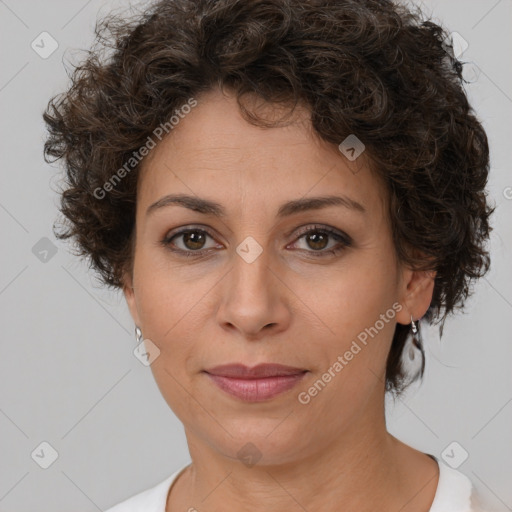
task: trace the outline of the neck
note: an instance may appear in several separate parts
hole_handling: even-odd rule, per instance
[[[177,480],[168,498],[167,512],[178,510],[198,510],[206,512],[226,512],[243,510],[250,512],[276,512],[284,510],[321,510],[325,512],[338,511],[342,502],[344,510],[360,512],[374,510],[429,511],[437,486],[437,464],[424,454],[403,444],[386,431],[384,412],[383,408],[371,417],[364,413],[343,432],[333,433],[331,442],[326,443],[306,455],[296,455],[286,462],[264,463],[265,457],[249,468],[239,460],[225,456],[188,430],[187,437],[192,463]]]

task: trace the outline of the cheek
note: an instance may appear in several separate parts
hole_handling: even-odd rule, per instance
[[[162,271],[150,265],[139,272],[138,305],[144,336],[157,346],[160,352],[150,367],[156,383],[167,404],[182,421],[187,417],[195,418],[201,412],[196,410],[197,406],[191,396],[190,376],[188,371],[189,361],[201,348],[200,344],[201,338],[194,318],[198,305],[198,301],[204,294],[199,292],[200,285],[191,283],[179,283],[174,280],[170,271]],[[205,419],[198,416],[197,420],[204,423]]]
[[[164,356],[171,352],[177,358],[182,358],[185,352],[185,348],[192,345],[197,336],[197,326],[193,320],[194,314],[198,304],[198,299],[201,295],[195,287],[181,287],[171,282],[163,279],[155,283],[147,282],[139,292],[139,299],[142,324],[145,326],[144,337],[149,337],[159,348]]]
[[[392,306],[396,299],[396,276],[387,265],[380,265],[373,259],[354,256],[351,262],[320,279],[316,280],[316,285],[312,288],[311,283],[315,281],[314,277],[306,277],[297,281],[295,285],[301,295],[305,298],[304,302],[312,309],[323,322],[325,332],[338,339],[340,343],[348,343],[360,333],[373,326]],[[383,326],[380,321],[376,327],[387,337],[393,331],[394,311],[390,311]]]
[[[182,329],[187,320],[187,316],[194,314],[194,308],[200,301],[207,290],[210,279],[198,276],[190,264],[186,262],[180,263],[172,262],[166,251],[160,247],[153,247],[149,239],[146,244],[142,243],[135,262],[134,272],[136,280],[138,307],[142,322],[146,327],[147,332],[155,338],[162,345],[172,344],[172,340],[176,338],[176,332]]]
[[[374,386],[384,379],[386,362],[395,328],[397,309],[401,307],[396,301],[396,274],[392,257],[384,258],[375,251],[369,251],[365,254],[346,260],[346,264],[330,275],[329,279],[317,281],[318,286],[311,288],[309,279],[300,280],[303,294],[309,288],[309,297],[305,302],[312,307],[321,319],[320,326],[322,334],[316,338],[315,351],[311,353],[312,360],[318,362],[319,376],[331,369],[330,375],[325,376],[330,382],[322,393],[325,399],[318,400],[318,405],[333,400],[342,404],[363,402]]]
[[[159,356],[151,365],[154,376],[164,396],[169,402],[182,400],[183,391],[180,384],[188,389],[194,375],[198,370],[206,349],[211,345],[209,338],[213,308],[208,299],[215,291],[215,287],[220,277],[214,272],[199,272],[200,266],[191,269],[194,265],[170,263],[159,251],[155,254],[148,250],[145,255],[141,250],[141,255],[134,270],[138,278],[137,289],[138,308],[145,338],[149,338],[160,350]]]

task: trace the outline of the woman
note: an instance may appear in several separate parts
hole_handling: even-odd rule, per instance
[[[107,285],[122,289],[136,327],[137,356],[149,366],[167,403],[183,423],[192,462],[156,486],[117,505],[109,511],[323,510],[465,512],[478,509],[470,479],[430,454],[413,449],[387,432],[384,411],[385,392],[397,395],[424,372],[420,322],[441,322],[468,297],[470,282],[488,271],[489,206],[484,193],[490,161],[486,134],[469,105],[462,86],[461,63],[455,59],[443,28],[390,1],[164,0],[132,20],[107,18],[97,32],[99,45],[75,71],[70,89],[51,101],[44,115],[50,134],[45,146],[46,159],[64,159],[68,176],[60,209],[69,222],[59,238],[73,238]],[[112,53],[107,57],[100,53],[110,40]]]

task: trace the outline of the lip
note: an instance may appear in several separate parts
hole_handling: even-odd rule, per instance
[[[277,364],[267,364],[263,363],[251,368],[241,364],[232,364],[217,366],[204,371],[212,381],[222,390],[230,395],[247,402],[259,402],[271,399],[293,388],[304,376],[307,372],[307,370],[299,368]]]
[[[270,363],[261,363],[251,368],[239,363],[232,364],[227,364],[218,366],[205,370],[207,374],[232,378],[249,379],[295,375],[307,371],[305,369],[278,364]]]

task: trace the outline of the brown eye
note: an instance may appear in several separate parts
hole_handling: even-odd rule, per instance
[[[305,235],[305,239],[307,243],[312,249],[319,250],[325,249],[328,244],[329,235],[323,233],[313,232]]]
[[[202,249],[205,243],[205,237],[204,233],[196,231],[190,231],[182,234],[183,238],[183,242],[185,246],[189,249],[193,250],[197,250]]]
[[[300,231],[297,241],[303,239],[307,247],[304,250],[315,257],[334,255],[352,245],[352,238],[342,232],[335,231],[330,228],[318,226],[309,226]],[[330,239],[335,243],[329,247]]]
[[[174,252],[183,254],[187,256],[194,256],[203,254],[203,251],[207,251],[213,247],[205,247],[208,238],[214,239],[208,232],[202,229],[194,228],[195,229],[188,228],[172,234],[161,241],[162,245]]]

